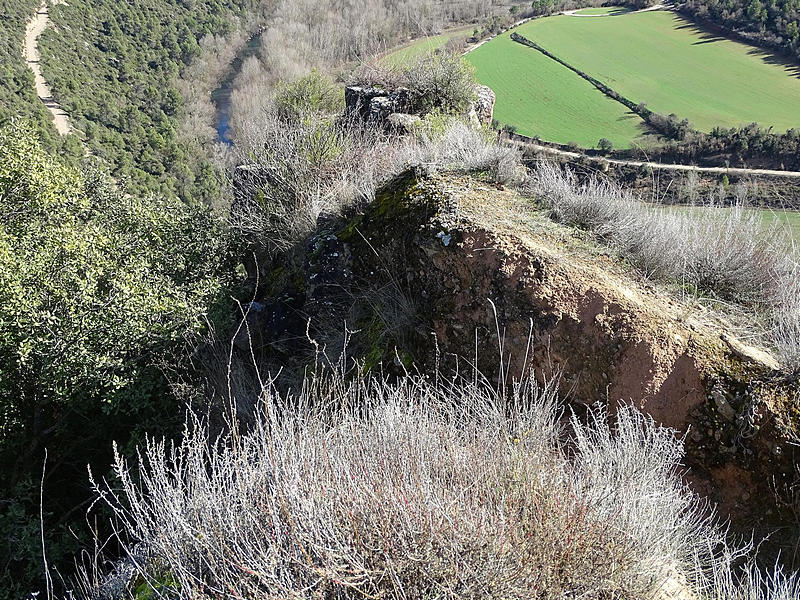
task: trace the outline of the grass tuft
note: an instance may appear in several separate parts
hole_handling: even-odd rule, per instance
[[[797,256],[784,229],[778,223],[766,228],[759,213],[741,204],[725,210],[667,211],[648,206],[611,182],[594,178],[580,185],[572,173],[553,164],[542,161],[533,171],[527,185],[528,192],[547,208],[554,220],[593,232],[602,241],[613,248],[649,278],[682,284],[687,289],[748,307],[766,316],[769,340],[788,369],[800,370],[800,270]]]

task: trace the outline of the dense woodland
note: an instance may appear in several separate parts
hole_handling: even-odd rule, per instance
[[[181,70],[202,54],[200,42],[204,37],[229,32],[232,16],[247,7],[245,1],[228,2],[214,1],[188,3],[170,0],[150,0],[134,4],[106,1],[77,1],[53,7],[51,15],[55,27],[49,28],[41,38],[42,63],[45,77],[51,84],[54,95],[71,117],[76,128],[83,132],[88,150],[111,164],[113,177],[126,180],[129,189],[136,192],[155,191],[188,199],[208,199],[218,193],[218,184],[210,165],[198,157],[197,151],[178,135],[178,121],[183,101],[176,84]]]
[[[49,499],[43,509],[46,545],[52,566],[69,573],[72,554],[91,533],[83,518],[89,497],[86,464],[98,464],[101,476],[111,456],[110,440],[116,439],[125,453],[148,432],[169,432],[180,425],[183,402],[171,390],[187,364],[187,344],[213,321],[213,306],[225,280],[222,270],[228,251],[224,228],[201,201],[219,195],[218,179],[201,148],[181,132],[183,98],[178,90],[180,71],[200,57],[206,39],[229,32],[245,3],[155,1],[131,3],[74,1],[51,8],[53,24],[40,39],[44,74],[80,134],[58,137],[48,112],[36,96],[34,81],[21,53],[26,24],[37,9],[39,1],[21,0],[0,5],[0,263],[0,505],[0,598],[20,598],[36,587],[43,576],[38,490],[48,448],[43,490]],[[93,156],[85,163],[82,143]]]

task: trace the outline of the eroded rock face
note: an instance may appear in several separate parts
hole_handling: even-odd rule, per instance
[[[477,97],[470,114],[474,114],[477,120],[480,125],[491,125],[493,118],[493,114],[496,97],[492,89],[487,86],[480,85],[476,87],[476,95]]]
[[[350,355],[364,357],[367,367],[397,373],[415,363],[425,372],[437,365],[444,371],[467,370],[473,361],[491,381],[499,375],[500,347],[507,381],[532,371],[541,379],[561,374],[562,393],[575,404],[632,402],[661,422],[686,435],[688,475],[696,490],[720,505],[720,512],[747,526],[773,526],[779,513],[773,489],[792,484],[796,460],[790,435],[797,430],[798,385],[764,359],[709,324],[694,321],[681,305],[648,286],[580,237],[531,212],[524,199],[495,185],[466,177],[433,177],[410,171],[379,193],[376,202],[347,222],[327,223],[317,235],[303,274],[313,292],[299,311],[312,323],[310,334],[320,344],[333,349],[346,321],[351,332]],[[321,276],[318,265],[324,265],[333,275]],[[336,323],[334,331],[314,322]]]
[[[414,116],[411,92],[406,88],[399,88],[395,90],[387,90],[371,87],[347,86],[345,90],[345,97],[346,113],[367,122],[377,124],[387,129],[398,129],[402,134],[406,118]],[[487,86],[479,85],[475,86],[476,100],[467,112],[467,116],[476,126],[490,125],[493,119],[495,96],[494,92]],[[399,119],[401,128],[395,128]]]

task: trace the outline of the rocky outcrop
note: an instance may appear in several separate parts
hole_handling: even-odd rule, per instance
[[[695,320],[684,305],[638,279],[581,235],[550,222],[514,193],[471,177],[434,177],[410,171],[379,193],[375,202],[350,220],[324,223],[307,247],[303,271],[290,279],[304,281],[304,303],[296,309],[310,325],[309,336],[332,353],[342,345],[343,323],[347,323],[350,356],[361,357],[364,367],[390,374],[417,365],[424,371],[463,372],[474,364],[493,381],[502,376],[507,382],[531,372],[541,379],[560,375],[563,394],[577,407],[605,400],[613,405],[632,402],[658,421],[686,434],[688,477],[698,492],[718,503],[722,513],[740,524],[771,530],[782,517],[774,492],[794,483],[797,448],[791,442],[800,421],[800,389],[795,380],[777,370],[774,361],[729,336],[706,315]],[[306,332],[293,332],[297,347],[287,346],[281,362],[308,353]]]
[[[412,109],[410,94],[408,88],[399,88],[393,91],[389,91],[379,88],[370,87],[347,86],[345,90],[345,99],[346,111],[348,115],[357,117],[366,122],[376,123],[385,125],[390,115],[397,113],[410,113]]]
[[[401,88],[391,91],[373,87],[347,86],[345,90],[346,114],[362,121],[377,124],[385,129],[408,133],[411,124],[420,118],[414,114],[413,99],[409,89]],[[492,124],[495,99],[495,93],[488,86],[476,85],[475,90],[475,100],[467,112],[467,116],[476,126]]]
[[[469,112],[470,118],[475,120],[479,125],[491,125],[493,118],[493,114],[496,97],[492,89],[487,86],[480,85],[476,87],[476,99]]]

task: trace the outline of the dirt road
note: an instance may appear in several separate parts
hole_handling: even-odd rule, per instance
[[[645,166],[657,170],[682,171],[695,171],[701,173],[710,173],[749,176],[757,175],[794,178],[800,178],[800,171],[793,171],[724,167],[709,167],[641,161],[597,157],[598,160],[605,161],[610,164],[640,167]],[[547,154],[576,159],[586,156],[579,153],[559,149],[530,142],[525,142],[518,140],[509,140],[509,143],[517,146],[521,149],[528,149]]]
[[[38,39],[50,23],[49,14],[49,7],[47,1],[43,0],[37,12],[29,22],[27,26],[24,42],[24,56],[29,67],[34,74],[37,95],[53,116],[56,128],[60,135],[65,135],[70,133],[74,130],[70,124],[68,116],[60,106],[53,98],[51,91],[42,74],[40,62],[40,54],[38,46]]]

